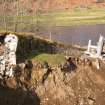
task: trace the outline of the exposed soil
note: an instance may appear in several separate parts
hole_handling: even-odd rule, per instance
[[[20,64],[20,68],[17,68],[17,72],[14,78],[4,79],[6,80],[1,81],[0,90],[0,105],[104,105],[105,103],[105,76],[104,63],[100,63],[102,64],[100,70],[97,70],[93,64],[91,66],[88,60],[87,63],[82,62],[84,61],[79,60],[74,69],[69,69],[62,71],[60,67],[46,68],[41,67],[37,62],[33,61],[32,62],[33,66],[30,66],[26,64],[26,68],[22,68],[22,64]],[[19,71],[20,69],[20,73]]]

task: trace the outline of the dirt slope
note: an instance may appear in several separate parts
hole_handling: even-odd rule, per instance
[[[77,65],[75,70],[67,70],[67,72],[62,71],[59,67],[54,67],[51,69],[43,69],[41,66],[41,65],[34,61],[32,61],[33,65],[32,69],[28,64],[24,70],[22,68],[22,63],[20,69],[18,68],[17,71],[18,71],[16,76],[15,74],[15,78],[5,79],[3,83],[3,81],[1,81],[0,92],[0,105],[40,105],[38,104],[43,105],[104,105],[105,103],[105,72],[104,67],[101,67],[100,70],[98,70],[87,64],[80,63]]]

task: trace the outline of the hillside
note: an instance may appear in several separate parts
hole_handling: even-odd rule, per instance
[[[43,66],[41,67],[34,61],[32,61],[32,66],[26,64],[25,68],[22,68],[22,66],[17,66],[15,77],[13,78],[4,79],[4,81],[1,81],[0,90],[0,105],[65,105],[104,105],[105,101],[104,96],[105,98],[105,78],[104,76],[105,72],[103,67],[98,70],[92,65],[91,66],[88,60],[87,64],[85,61],[85,65],[79,58],[78,63],[79,64],[76,64],[75,68],[71,68],[73,66],[70,66],[70,68],[65,70],[64,71],[59,67],[43,68]]]
[[[78,56],[76,51],[80,52],[81,54],[80,49],[76,49],[76,50],[71,47],[70,46],[70,51],[77,54],[75,56],[71,55],[69,58],[61,59],[60,59],[61,56],[53,56],[57,54],[56,49],[57,48],[63,47],[64,48],[65,47],[59,44],[47,41],[30,36],[26,35],[18,35],[19,39],[19,42],[17,52],[17,58],[18,62],[17,65],[14,70],[14,77],[0,79],[0,105],[104,105],[105,101],[105,70],[105,62],[99,60],[100,64],[100,69],[96,69],[97,61],[98,60],[92,59],[83,59],[82,57]],[[60,60],[59,64],[57,64],[57,63],[58,58]],[[51,61],[53,61],[56,65],[52,64]],[[47,54],[44,57],[43,54]],[[38,58],[39,54],[41,56]],[[49,59],[48,61],[48,57],[50,57]],[[48,55],[51,54],[50,56]],[[40,58],[42,57],[43,59]]]
[[[102,1],[101,3],[102,0],[99,0],[100,1],[100,2],[100,3],[97,2],[98,0],[54,0],[53,1],[49,0],[42,0],[44,1],[40,0],[41,1],[35,0],[31,0],[31,2],[28,0],[20,0],[21,3],[22,1],[22,3],[25,8],[29,8],[30,10],[30,12],[35,10],[38,6],[43,9],[48,10],[66,10],[75,9],[76,7],[80,7],[80,6],[84,7],[88,7],[95,6],[101,8],[99,7],[104,7],[105,5],[104,1],[103,3]]]
[[[101,8],[100,7],[104,8],[105,4],[104,0],[53,0],[54,1],[50,0],[17,0],[19,1],[14,0],[12,1],[4,1],[6,2],[2,1],[0,3],[1,7],[0,9],[1,13],[3,9],[3,6],[7,7],[5,8],[7,12],[10,11],[15,11],[17,7],[17,5],[18,5],[20,10],[21,8],[24,12],[24,10],[30,13],[34,12],[38,9],[41,9],[49,11],[50,10],[69,10],[74,9],[78,7],[89,7],[93,6],[97,7]],[[101,1],[99,2],[98,2],[96,1]],[[104,2],[100,2],[102,1]],[[17,3],[18,1],[18,4]]]

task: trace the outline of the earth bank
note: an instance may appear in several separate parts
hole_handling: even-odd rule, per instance
[[[45,61],[42,63],[33,58],[33,54],[35,57],[38,54],[45,53],[49,53],[54,54],[58,53],[56,48],[58,48],[58,45],[53,43],[44,41],[42,39],[41,41],[37,39],[38,40],[32,41],[35,40],[29,37],[20,36],[21,38],[19,45],[20,46],[17,51],[18,62],[17,66],[14,71],[15,75],[13,78],[4,78],[4,79],[0,81],[0,105],[65,105],[104,105],[105,101],[104,96],[105,98],[105,79],[104,75],[105,71],[104,68],[105,62],[99,61],[100,63],[100,68],[101,69],[97,70],[96,65],[97,65],[96,60],[87,59],[83,59],[79,56],[73,55],[67,58],[65,58],[65,62],[55,65],[51,65],[50,62]],[[81,54],[84,52],[79,49],[76,50],[72,48],[73,49],[69,51],[76,51]],[[48,46],[48,50],[47,48],[46,46]],[[35,52],[39,52],[37,54]],[[59,45],[61,48],[62,46]],[[30,41],[27,40],[32,40]]]

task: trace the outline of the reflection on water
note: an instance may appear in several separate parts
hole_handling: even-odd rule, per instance
[[[41,30],[40,35],[41,36],[45,38],[46,36],[46,38],[50,38],[50,34],[51,34],[51,37],[52,40],[61,42],[67,44],[74,44],[87,45],[89,39],[92,39],[92,43],[95,44],[96,44],[96,43],[99,38],[100,34],[104,36],[105,38],[105,24],[101,25],[87,25],[77,26],[61,27],[55,27],[55,28],[49,30],[49,29],[46,28],[46,29]],[[51,30],[51,33],[50,32],[50,30]]]

